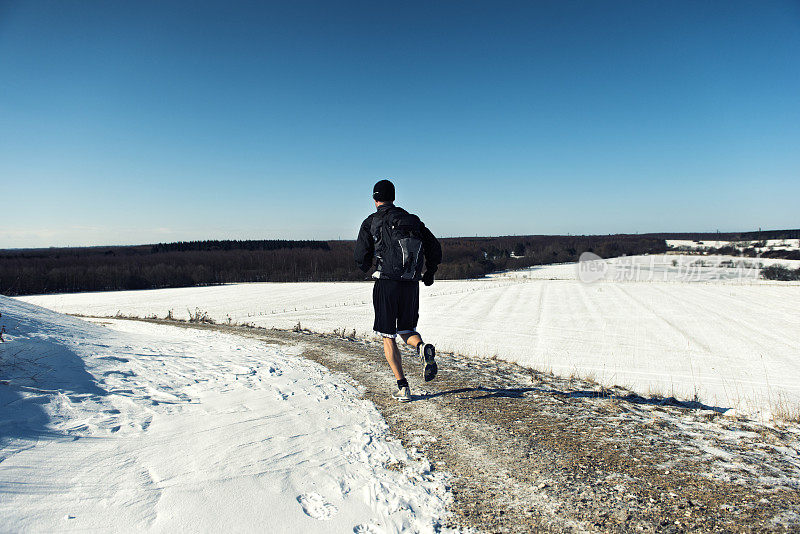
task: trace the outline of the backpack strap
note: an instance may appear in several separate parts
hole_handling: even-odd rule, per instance
[[[391,206],[385,210],[382,214],[379,212],[374,215],[372,221],[370,228],[370,232],[375,242],[377,242],[380,236],[380,230],[385,222],[398,214],[406,214],[407,212],[402,208],[395,206]]]

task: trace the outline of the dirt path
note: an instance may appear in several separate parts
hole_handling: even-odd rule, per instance
[[[375,403],[397,437],[426,456],[434,468],[450,472],[454,504],[448,527],[494,532],[556,531],[567,532],[800,531],[800,429],[795,425],[780,429],[722,416],[712,407],[680,404],[672,399],[646,399],[621,389],[601,390],[591,383],[549,376],[501,361],[481,360],[450,354],[439,354],[440,372],[436,380],[422,386],[419,365],[410,353],[404,359],[416,401],[400,405],[390,397],[393,380],[378,343],[310,333],[168,322],[194,328],[211,328],[274,342],[301,344],[304,356],[349,377],[363,387],[364,397]]]

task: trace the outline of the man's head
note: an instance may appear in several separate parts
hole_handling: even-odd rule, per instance
[[[392,203],[395,199],[395,186],[388,180],[380,180],[373,186],[373,199],[375,202],[376,206],[386,203]]]

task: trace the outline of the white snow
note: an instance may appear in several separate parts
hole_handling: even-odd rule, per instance
[[[800,267],[800,260],[791,260],[768,258],[757,258],[717,255],[688,255],[669,254],[665,255],[647,255],[601,259],[591,262],[552,264],[490,275],[493,279],[524,278],[547,280],[586,280],[586,276],[582,276],[577,266],[598,266],[601,276],[589,278],[620,282],[658,282],[751,284],[759,284],[770,283],[760,279],[760,269],[776,263],[794,269]]]
[[[767,418],[776,413],[800,408],[800,283],[760,281],[748,258],[665,255],[604,260],[603,277],[591,284],[579,280],[577,264],[544,266],[478,280],[438,281],[430,288],[421,286],[420,332],[441,350],[486,357],[495,356],[537,369],[594,378],[602,384],[627,386],[639,392],[699,400],[709,405]],[[188,318],[188,310],[202,309],[216,320],[288,329],[300,323],[303,328],[328,333],[337,328],[362,335],[372,335],[371,283],[341,283],[245,284],[195,288],[22,297],[26,301],[64,312],[105,316],[118,314],[165,316],[172,309],[175,317]]]
[[[719,248],[727,246],[731,246],[737,249],[753,248],[760,252],[768,250],[784,250],[793,251],[800,250],[800,239],[770,239],[766,240],[747,240],[741,241],[707,240],[696,241],[688,240],[666,240],[666,243],[669,248],[680,250],[695,250],[700,251],[711,248]]]
[[[153,531],[366,532],[433,531],[449,501],[442,475],[430,473],[426,460],[412,456],[388,436],[385,421],[349,382],[298,356],[299,347],[271,345],[252,339],[212,332],[120,320],[84,321],[0,296],[0,322],[6,326],[5,343],[0,344],[0,531]],[[385,469],[388,464],[405,466],[403,472]]]

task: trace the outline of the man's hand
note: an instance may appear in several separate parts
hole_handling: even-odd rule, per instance
[[[431,286],[434,282],[434,273],[430,271],[426,271],[422,276],[422,280],[425,286]]]

